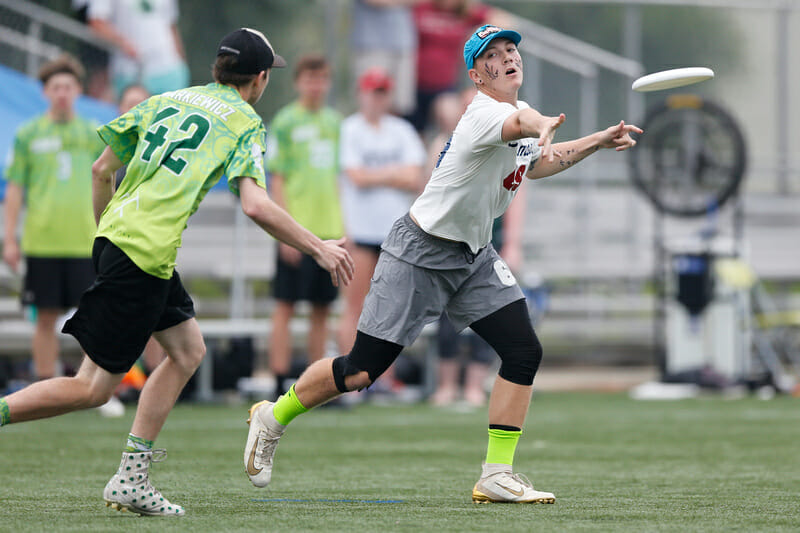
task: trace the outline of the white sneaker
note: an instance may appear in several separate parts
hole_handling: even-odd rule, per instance
[[[480,479],[473,488],[471,500],[475,503],[537,503],[550,504],[555,503],[555,498],[553,493],[535,490],[531,482],[523,475],[513,473],[509,470],[494,473]]]
[[[182,516],[186,513],[183,507],[171,503],[156,489],[152,485],[149,480],[148,470],[151,462],[160,462],[166,459],[166,450],[159,449],[146,452],[123,452],[121,461],[118,471],[107,484],[103,492],[103,496],[107,507],[120,511],[131,511],[140,515],[157,516]]]
[[[251,406],[248,419],[249,429],[247,441],[244,453],[244,460],[245,470],[251,482],[257,487],[261,488],[266,486],[270,483],[273,464],[273,459],[278,441],[286,428],[276,421],[272,412],[275,403],[267,401],[261,401]]]
[[[116,418],[124,416],[125,410],[125,406],[117,397],[112,395],[106,403],[96,408],[101,416],[109,418]]]

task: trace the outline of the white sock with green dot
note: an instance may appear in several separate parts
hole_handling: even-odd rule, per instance
[[[128,437],[125,452],[145,452],[152,451],[154,441],[149,440],[136,436],[131,433]]]

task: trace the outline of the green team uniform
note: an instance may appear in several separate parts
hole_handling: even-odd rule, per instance
[[[26,213],[21,244],[21,248],[25,256],[63,258],[89,258],[96,227],[93,214],[91,165],[103,150],[103,144],[96,134],[97,123],[77,116],[66,122],[55,122],[44,114],[24,124],[17,132],[10,161],[6,171],[6,179],[24,188],[26,196]]]
[[[234,88],[212,83],[153,96],[117,119],[98,129],[100,135],[122,162],[128,165],[126,177],[102,214],[97,234],[107,238],[117,246],[144,272],[163,279],[171,278],[186,221],[196,210],[204,196],[224,174],[232,191],[238,193],[238,177],[246,176],[255,179],[260,187],[265,187],[263,160],[266,133],[261,118]]]
[[[322,239],[338,239],[344,234],[337,182],[338,178],[338,151],[341,117],[336,111],[325,107],[313,113],[296,102],[286,106],[277,113],[270,127],[268,158],[268,171],[282,175],[284,182],[284,198],[287,210],[300,224]]]

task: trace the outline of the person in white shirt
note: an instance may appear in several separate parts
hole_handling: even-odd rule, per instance
[[[159,94],[167,91],[181,89],[189,85],[190,77],[182,41],[177,25],[178,13],[178,0],[89,0],[86,15],[90,29],[100,37],[115,45],[119,50],[110,59],[111,83],[117,99],[126,87],[133,84],[142,84],[150,94]]]
[[[342,172],[340,188],[349,250],[356,266],[353,282],[344,290],[345,304],[340,320],[339,337],[339,348],[343,354],[350,350],[355,339],[357,323],[381,249],[381,245],[395,221],[407,212],[413,200],[423,187],[423,169],[426,153],[418,134],[410,123],[389,113],[394,82],[391,76],[380,67],[372,67],[359,78],[359,111],[344,120],[341,129],[340,147]]]
[[[555,503],[553,493],[536,490],[526,478],[513,472],[513,458],[530,403],[533,382],[543,351],[531,324],[524,296],[511,271],[490,244],[492,221],[506,210],[525,177],[533,180],[550,176],[570,167],[603,147],[621,151],[636,145],[630,133],[643,130],[623,122],[574,141],[550,143],[566,116],[545,117],[517,98],[523,79],[523,62],[517,48],[521,35],[488,24],[476,30],[464,45],[464,57],[469,75],[478,92],[440,155],[438,163],[422,195],[413,203],[409,214],[396,221],[384,243],[359,322],[355,345],[348,355],[317,362],[305,371],[293,388],[275,403],[259,402],[250,408],[250,428],[244,456],[251,483],[262,488],[271,480],[274,452],[285,427],[298,415],[345,392],[368,387],[420,333],[424,325],[437,319],[445,309],[456,330],[469,326],[495,349],[502,361],[489,401],[489,443],[481,475],[472,492],[473,502]]]

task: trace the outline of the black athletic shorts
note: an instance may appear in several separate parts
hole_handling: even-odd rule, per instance
[[[95,240],[92,259],[97,271],[97,278],[81,297],[77,312],[65,324],[62,331],[73,335],[90,358],[101,367],[112,373],[126,373],[143,352],[146,343],[153,332],[167,329],[195,316],[193,302],[183,286],[176,270],[168,281],[143,272],[126,254],[106,238],[100,237]]]
[[[381,247],[381,243],[371,243],[360,241],[354,241],[354,245],[360,248],[362,248],[371,252],[377,256],[379,256],[381,252],[382,248]]]
[[[333,285],[330,274],[326,270],[319,266],[311,256],[303,254],[299,265],[293,265],[286,262],[278,255],[276,273],[273,283],[273,294],[276,299],[290,302],[307,301],[313,304],[327,304],[336,299],[338,293],[337,288]]]
[[[77,305],[82,293],[91,285],[95,277],[95,272],[91,258],[62,258],[40,257],[26,257],[26,271],[23,294],[21,298],[23,305],[34,305],[41,309],[67,309]]]

